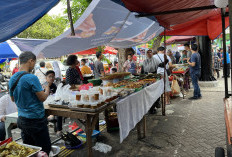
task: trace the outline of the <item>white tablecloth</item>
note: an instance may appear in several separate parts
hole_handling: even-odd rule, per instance
[[[120,130],[120,142],[122,143],[123,140],[127,137],[129,133],[143,117],[149,110],[154,103],[164,92],[164,83],[163,79],[145,88],[140,91],[133,94],[117,102],[117,111],[119,124]]]

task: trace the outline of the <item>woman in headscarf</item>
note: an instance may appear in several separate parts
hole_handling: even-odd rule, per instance
[[[60,68],[57,61],[55,61],[51,64],[53,65],[53,70],[55,73],[55,79],[61,79],[62,81],[62,77]]]

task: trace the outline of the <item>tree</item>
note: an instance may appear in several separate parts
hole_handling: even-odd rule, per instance
[[[71,7],[70,5],[71,9],[73,22],[75,23],[84,12],[91,2],[93,0],[72,0],[71,3]],[[68,21],[67,9],[65,9],[64,14],[65,14],[64,18]],[[62,4],[63,2],[66,6],[67,4],[67,0],[62,0]]]
[[[44,16],[39,20],[31,26],[22,32],[18,35],[17,36],[17,37],[22,38],[28,38],[45,39],[51,39],[56,37],[62,34],[64,31],[67,25],[65,20],[63,17],[57,16],[50,16],[46,14],[45,16]]]
[[[203,81],[214,81],[216,80],[213,75],[212,68],[212,58],[211,45],[211,41],[209,37],[207,36],[200,36],[199,39],[199,52],[201,56],[201,76],[200,80]]]

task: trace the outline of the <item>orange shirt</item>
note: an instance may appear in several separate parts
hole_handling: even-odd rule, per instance
[[[88,74],[92,74],[92,72],[90,68],[91,67],[89,67],[85,65],[81,67],[81,71],[82,75]]]

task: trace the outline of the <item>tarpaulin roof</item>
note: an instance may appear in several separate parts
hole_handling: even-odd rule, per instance
[[[97,50],[97,48],[94,48],[90,49],[78,52],[72,54],[81,55],[91,55],[96,54]],[[103,54],[109,54],[116,55],[117,54],[117,50],[114,49],[114,48],[107,46],[106,47],[103,52]]]
[[[171,29],[166,31],[166,35],[172,36],[175,35],[200,36],[209,36],[210,39],[213,40],[219,36],[222,32],[222,28],[221,13],[217,11],[214,10],[210,12],[210,13],[199,18],[185,23],[173,26],[170,28]],[[225,20],[225,26],[228,27],[229,25],[229,17],[226,17]]]
[[[190,41],[194,39],[194,36],[173,36],[171,37],[167,40],[166,41],[167,44],[175,44],[173,43],[178,44],[182,44],[188,42],[186,41]]]
[[[126,7],[131,11],[137,12],[140,13],[151,13],[167,11],[183,9],[198,7],[214,5],[214,0],[163,0],[158,0],[160,1],[154,0],[122,0]],[[157,20],[159,21],[161,25],[166,26],[170,26],[187,22],[193,20],[209,13],[212,10],[201,10],[199,11],[186,12],[160,15],[156,16]]]
[[[1,0],[0,3],[0,42],[2,42],[15,36],[27,28],[44,15],[54,6],[60,1],[58,0]]]
[[[33,51],[34,48],[39,45],[43,43],[49,41],[46,39],[36,39],[20,38],[13,38],[9,40],[14,43],[14,44],[18,46],[18,48],[22,51]]]
[[[145,43],[152,39],[156,36],[160,34],[164,29],[160,26],[158,22],[153,19],[144,17],[145,18],[139,18],[135,17],[135,13],[131,12],[123,6],[110,0],[93,0],[80,18],[76,22],[74,25],[75,32],[75,36],[71,36],[71,31],[70,29],[65,32],[61,35],[37,47],[33,52],[37,55],[42,52],[45,57],[58,57],[64,55],[81,51],[99,46],[106,45],[118,48],[126,48]]]

